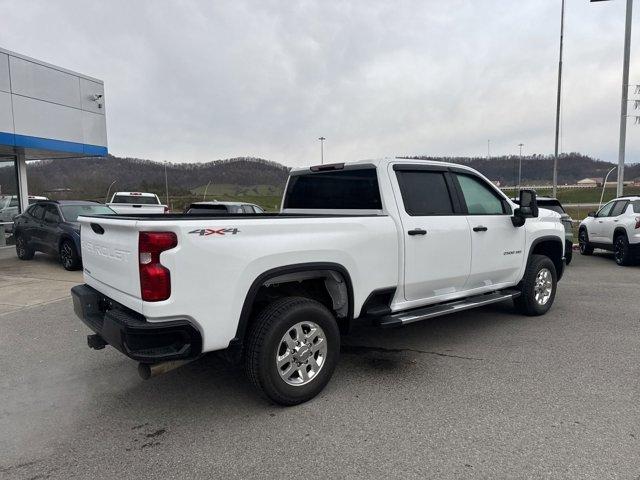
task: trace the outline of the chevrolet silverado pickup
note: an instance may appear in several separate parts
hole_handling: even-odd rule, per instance
[[[107,205],[118,214],[129,214],[133,215],[142,214],[163,214],[168,212],[168,206],[162,204],[159,198],[156,194],[143,192],[115,192],[111,200]]]
[[[85,216],[80,219],[85,284],[72,288],[75,314],[95,333],[88,336],[89,346],[98,350],[109,344],[137,362],[143,379],[169,370],[209,352],[223,351],[228,360],[243,363],[250,380],[269,400],[291,406],[314,398],[330,380],[339,357],[341,334],[347,333],[355,319],[366,319],[381,327],[394,327],[509,299],[524,315],[543,315],[552,306],[564,267],[564,229],[557,213],[537,208],[535,191],[522,190],[517,206],[481,174],[465,166],[429,161],[384,159],[295,169],[290,173],[279,214]]]

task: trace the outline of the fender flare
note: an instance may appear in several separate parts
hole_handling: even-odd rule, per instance
[[[348,312],[345,321],[350,322],[353,320],[354,310],[354,304],[352,280],[346,268],[342,265],[330,262],[309,262],[311,263],[292,264],[273,268],[259,275],[252,283],[245,297],[242,308],[235,336],[229,343],[229,347],[238,347],[242,346],[246,332],[250,319],[251,310],[258,292],[265,282],[272,278],[286,274],[303,272],[328,270],[338,272],[344,279],[346,284],[348,296]]]
[[[529,248],[527,256],[527,261],[526,265],[528,265],[534,250],[537,245],[541,243],[551,242],[559,244],[562,252],[564,252],[564,248],[565,244],[564,239],[551,235],[544,235],[533,240]],[[560,265],[556,265],[557,274],[557,278],[558,282],[562,277],[564,272],[564,255],[563,255],[560,262]]]

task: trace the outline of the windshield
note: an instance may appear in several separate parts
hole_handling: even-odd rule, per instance
[[[88,216],[95,215],[115,215],[116,213],[110,208],[104,205],[97,204],[95,205],[62,205],[61,210],[64,217],[67,222],[76,222],[78,217],[84,215]]]
[[[11,201],[11,196],[0,196],[0,210],[7,208],[7,207]]]
[[[156,196],[145,196],[115,195],[111,203],[132,204],[155,205],[160,205],[159,201]]]

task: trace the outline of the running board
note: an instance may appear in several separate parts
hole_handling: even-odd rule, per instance
[[[387,328],[400,326],[447,314],[474,308],[515,298],[520,296],[520,290],[508,289],[491,293],[474,296],[460,300],[394,313],[381,317],[377,320],[377,324],[381,327]]]

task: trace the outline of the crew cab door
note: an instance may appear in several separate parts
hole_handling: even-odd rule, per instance
[[[452,176],[471,231],[472,253],[470,274],[466,285],[467,289],[481,289],[491,290],[493,286],[509,283],[515,284],[519,280],[517,277],[525,260],[525,228],[514,227],[511,220],[512,209],[507,199],[483,178],[470,172],[454,171]]]
[[[450,174],[446,167],[405,164],[399,162],[388,167],[400,216],[404,246],[404,285],[405,299],[409,301],[435,298],[449,294],[454,294],[464,289],[471,268],[471,236],[466,217],[460,214],[460,208]]]

